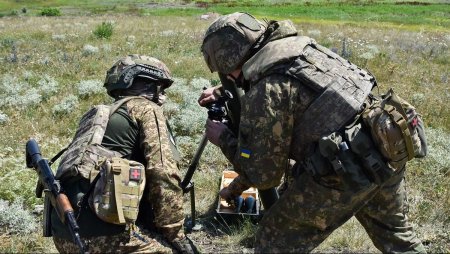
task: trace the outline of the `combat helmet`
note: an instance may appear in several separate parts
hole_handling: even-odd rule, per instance
[[[107,72],[104,84],[108,94],[113,97],[112,91],[119,89],[124,89],[128,88],[132,85],[135,78],[139,77],[155,81],[159,84],[161,84],[163,89],[170,87],[173,82],[170,71],[164,63],[155,58],[143,55],[131,54],[118,60]]]
[[[225,74],[229,74],[241,65],[250,55],[250,51],[258,40],[264,33],[266,29],[265,25],[247,13],[236,12],[228,15],[221,16],[210,25],[205,34],[201,48],[205,60],[212,73],[216,71]]]

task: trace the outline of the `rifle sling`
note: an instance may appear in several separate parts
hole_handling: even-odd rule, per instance
[[[51,166],[65,151],[70,147],[68,146],[66,147],[60,151],[48,162],[49,166]]]

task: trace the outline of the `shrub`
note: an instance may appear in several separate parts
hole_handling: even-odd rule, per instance
[[[6,123],[9,119],[8,116],[0,111],[0,124]]]
[[[102,24],[98,25],[94,31],[93,32],[93,33],[97,38],[102,39],[110,39],[113,33],[114,27],[112,23],[110,22],[102,22]]]
[[[83,55],[86,56],[95,54],[99,52],[99,48],[88,44],[86,45],[84,45],[83,50]]]
[[[59,86],[58,82],[52,77],[46,74],[45,74],[37,81],[33,79],[34,75],[31,71],[25,71],[21,78],[16,77],[8,74],[4,75],[0,82],[0,106],[15,107],[23,109],[29,106],[36,105],[42,101],[46,101],[53,95],[57,93]]]
[[[0,226],[6,229],[10,233],[20,233],[27,234],[36,230],[37,230],[38,224],[36,220],[32,214],[28,210],[24,209],[21,198],[14,200],[14,202],[10,203],[7,201],[0,199]]]
[[[198,112],[203,109],[198,106],[197,99],[203,87],[209,87],[210,83],[207,79],[197,78],[191,80],[190,85],[186,85],[187,81],[184,79],[175,78],[174,84],[170,90],[168,96],[168,108],[174,116],[169,120],[171,124],[173,124],[174,131],[176,136],[194,136],[203,132],[207,114],[206,112]],[[178,103],[177,107],[172,103]],[[175,114],[178,110],[179,114]]]
[[[41,14],[41,16],[61,16],[61,13],[59,9],[58,8],[54,8],[51,7],[47,8],[42,9]]]
[[[64,41],[66,39],[66,35],[62,34],[53,34],[52,37],[53,40],[60,41]]]
[[[82,98],[86,98],[94,94],[97,94],[103,92],[103,83],[99,80],[81,80],[77,85],[78,95]]]
[[[53,114],[54,115],[59,116],[67,114],[71,112],[78,104],[78,98],[74,95],[70,95],[66,97],[65,98],[65,99],[61,101],[61,103],[54,106],[52,110]]]
[[[20,13],[16,10],[12,10],[9,15],[12,16],[18,16],[19,14]]]
[[[0,82],[0,107],[5,106],[10,106],[20,108],[22,109],[32,105],[36,105],[42,101],[42,97],[38,89],[31,86],[28,82],[24,82],[19,80],[15,77],[10,75],[5,75]]]
[[[44,75],[38,82],[38,87],[41,92],[42,98],[43,100],[47,100],[51,96],[57,93],[58,89],[58,82],[52,77],[48,75]]]

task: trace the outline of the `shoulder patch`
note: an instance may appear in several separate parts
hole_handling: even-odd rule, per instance
[[[251,151],[247,149],[241,148],[241,149],[240,153],[241,157],[249,159],[251,155]]]

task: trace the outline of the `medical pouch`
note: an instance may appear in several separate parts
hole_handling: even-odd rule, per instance
[[[95,170],[92,170],[90,177],[93,185],[93,190],[89,196],[89,204],[91,208],[99,218],[106,222],[121,225],[130,224],[134,224],[138,215],[140,201],[143,195],[146,180],[145,177],[145,166],[138,162],[117,157],[105,159],[99,163]]]
[[[386,159],[390,166],[398,170],[403,168],[406,162],[416,157],[424,157],[427,152],[426,138],[424,132],[423,122],[420,115],[416,112],[414,107],[394,93],[391,88],[387,93],[379,98],[374,98],[371,104],[361,115],[364,124],[370,128],[372,138],[378,149]]]

